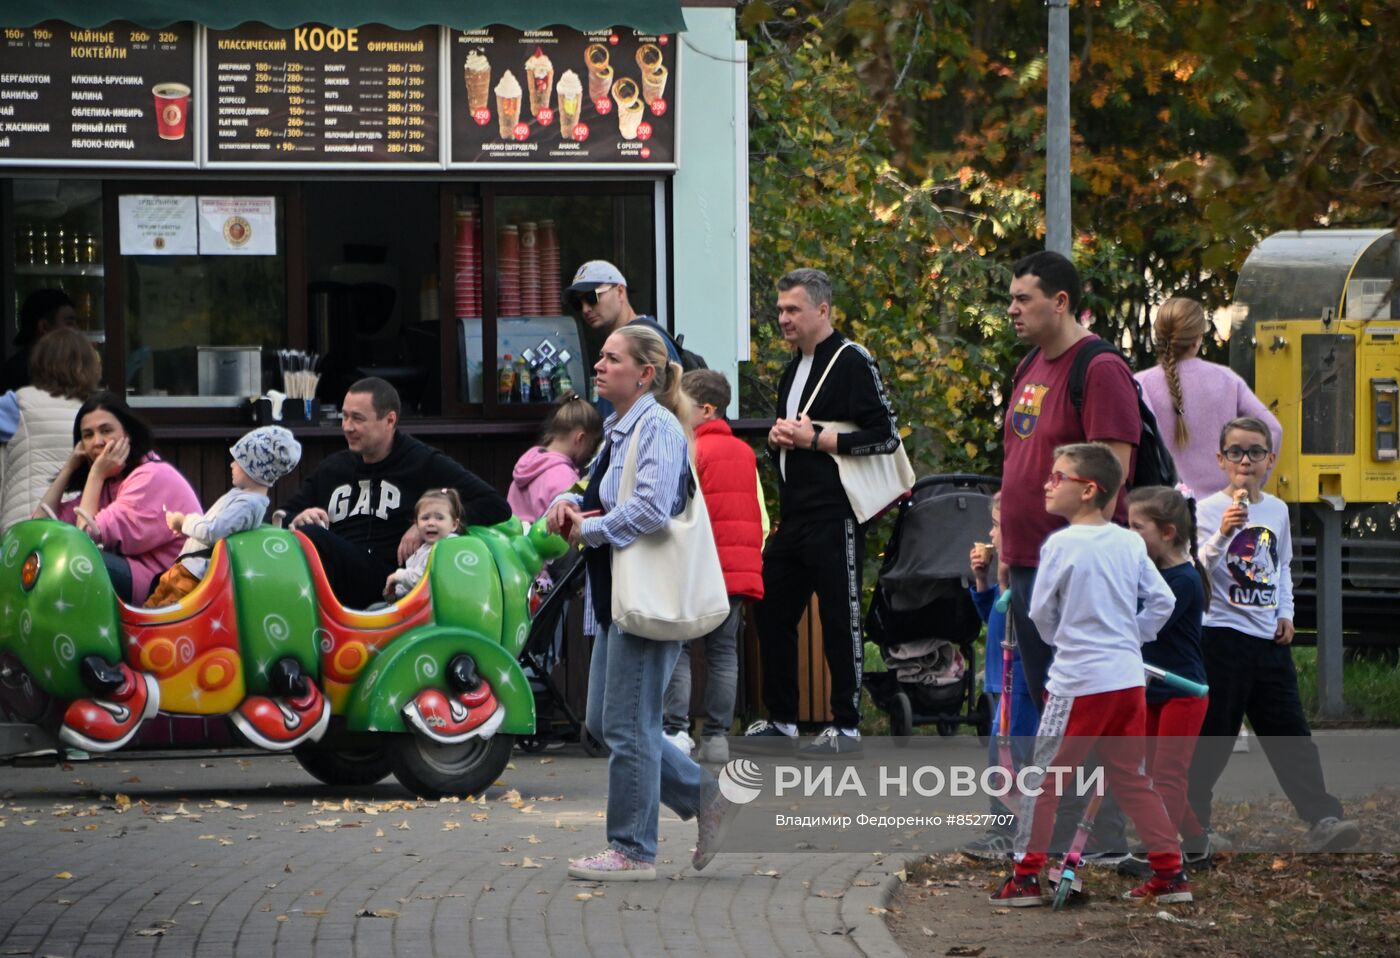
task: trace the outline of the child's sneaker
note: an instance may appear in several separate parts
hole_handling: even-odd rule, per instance
[[[1122,861],[1118,863],[1116,870],[1119,875],[1141,881],[1151,878],[1154,872],[1148,860],[1146,851],[1140,849],[1132,852]]]
[[[1014,837],[1006,832],[993,829],[982,836],[959,849],[961,853],[980,860],[1000,860],[1009,858],[1014,850]]]
[[[596,855],[570,861],[568,872],[569,878],[599,881],[649,881],[656,879],[656,872],[653,864],[632,859],[611,848]]]
[[[1178,872],[1176,876],[1168,879],[1155,875],[1145,883],[1123,894],[1123,899],[1131,901],[1140,901],[1146,899],[1154,899],[1157,904],[1168,904],[1189,903],[1193,901],[1190,884],[1184,872]]]
[[[997,892],[988,899],[989,903],[1017,907],[1030,907],[1043,906],[1045,902],[1042,896],[1038,876],[1032,875],[1022,877],[1014,874],[1006,879]]]

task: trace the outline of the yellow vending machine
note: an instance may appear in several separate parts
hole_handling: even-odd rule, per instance
[[[1358,505],[1389,503],[1389,523],[1367,522],[1370,538],[1362,547],[1349,540],[1349,557],[1373,551],[1388,530],[1394,536],[1395,504],[1400,498],[1400,279],[1400,238],[1391,230],[1309,230],[1272,234],[1253,250],[1240,271],[1231,315],[1230,363],[1283,425],[1283,441],[1267,490],[1317,518],[1316,576],[1319,694],[1323,714],[1341,715],[1343,519],[1358,516]],[[1362,578],[1371,593],[1395,592],[1395,613],[1400,613],[1400,568],[1388,572],[1347,570],[1347,580]]]

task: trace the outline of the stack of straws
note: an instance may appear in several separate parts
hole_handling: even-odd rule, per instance
[[[311,400],[315,398],[317,386],[320,377],[319,366],[322,358],[318,353],[295,350],[278,350],[277,354],[285,392],[289,399]]]

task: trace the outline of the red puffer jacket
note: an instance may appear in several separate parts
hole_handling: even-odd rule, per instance
[[[763,534],[759,507],[755,453],[746,443],[734,436],[727,422],[716,419],[701,424],[695,431],[697,464],[700,484],[709,514],[728,593],[760,600],[763,595],[762,566]]]

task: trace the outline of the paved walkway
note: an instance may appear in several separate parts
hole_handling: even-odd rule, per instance
[[[702,874],[688,868],[695,827],[663,812],[657,882],[602,885],[567,880],[567,858],[604,848],[605,761],[588,759],[573,747],[543,756],[519,754],[482,803],[416,801],[391,780],[371,788],[334,788],[314,782],[289,758],[239,752],[187,757],[125,756],[56,768],[0,769],[0,955],[390,956],[460,955],[574,958],[581,955],[902,956],[873,907],[881,904],[903,861],[866,855],[723,854]]]

